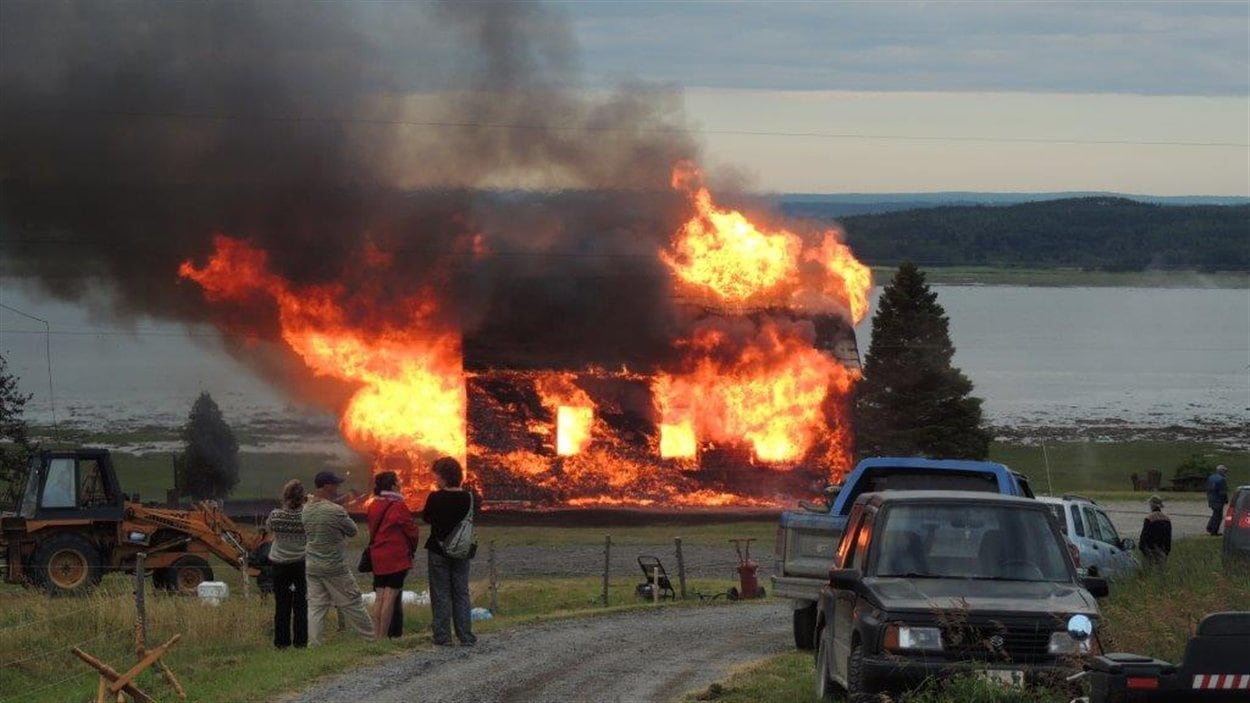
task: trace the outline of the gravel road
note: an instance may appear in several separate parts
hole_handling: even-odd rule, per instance
[[[1173,539],[1203,535],[1210,512],[1204,501],[1174,501],[1166,504],[1164,510],[1173,523]],[[1137,541],[1141,530],[1142,522],[1148,511],[1145,498],[1141,501],[1109,501],[1100,503],[1111,519],[1121,537],[1129,537]]]
[[[792,649],[790,609],[784,602],[766,601],[693,608],[660,607],[650,610],[574,619],[483,634],[475,647],[422,650],[341,675],[286,700],[290,703],[348,701],[441,703],[535,701],[670,701],[726,678],[732,667]]]

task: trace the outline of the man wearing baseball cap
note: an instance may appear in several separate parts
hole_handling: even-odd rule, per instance
[[[336,607],[354,629],[368,640],[375,637],[372,619],[365,608],[359,588],[345,558],[347,540],[357,534],[357,527],[344,508],[336,502],[343,479],[332,471],[321,471],[314,478],[315,492],[303,508],[302,516],[306,537],[306,566],[309,645],[320,645],[327,612],[331,606]]]
[[[1214,472],[1208,478],[1206,484],[1206,491],[1209,507],[1213,512],[1206,528],[1207,533],[1212,536],[1219,536],[1219,530],[1223,520],[1224,506],[1228,501],[1228,494],[1226,474],[1228,469],[1222,464],[1216,467]]]

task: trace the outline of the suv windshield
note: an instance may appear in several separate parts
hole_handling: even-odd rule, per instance
[[[1022,509],[1018,506],[992,505],[946,505],[900,504],[888,508],[875,559],[875,576],[885,576],[1036,581],[1071,581],[1062,546],[1052,530],[1047,513],[1040,509]]]

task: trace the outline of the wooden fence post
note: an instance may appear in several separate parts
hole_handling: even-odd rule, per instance
[[[490,610],[493,615],[498,615],[499,611],[498,598],[497,564],[496,559],[496,541],[492,539],[489,543],[488,559],[489,569],[490,595]]]
[[[687,598],[686,578],[683,553],[682,548],[682,539],[676,536],[675,541],[676,556],[679,582],[680,596],[683,600]]]
[[[605,536],[604,557],[604,571],[603,576],[602,599],[605,608],[609,606],[609,589],[610,567],[611,537],[609,535]]]
[[[134,628],[134,644],[137,657],[141,659],[146,656],[147,648],[146,614],[145,593],[145,574],[144,565],[146,554],[141,552],[136,555],[134,578],[134,590],[136,613]]]

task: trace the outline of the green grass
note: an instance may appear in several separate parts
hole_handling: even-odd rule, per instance
[[[1239,272],[1204,273],[1195,271],[1167,271],[1109,272],[1059,268],[1046,269],[966,266],[968,267],[924,267],[927,281],[932,284],[957,285],[1005,285],[1059,287],[1149,287],[1172,288],[1250,288],[1250,274]],[[874,280],[881,284],[889,281],[897,269],[892,267],[873,267]]]
[[[1225,571],[1220,560],[1220,540],[1192,538],[1177,541],[1167,564],[1160,569],[1145,572],[1135,577],[1112,583],[1109,597],[1099,602],[1103,618],[1099,636],[1106,650],[1140,653],[1174,662],[1181,659],[1186,642],[1206,613],[1244,609],[1250,604],[1250,571]],[[774,703],[815,703],[812,653],[797,651],[765,659],[737,671],[725,682],[715,684],[705,691],[689,696],[687,700],[711,700],[740,703],[768,700]],[[1037,690],[1015,691],[966,679],[957,679],[946,686],[933,686],[903,697],[902,703],[998,703],[1066,701],[1071,697]]]
[[[1048,491],[1046,460],[1048,458],[1054,493],[1092,491],[1126,492],[1132,499],[1141,497],[1131,493],[1131,474],[1136,473],[1143,479],[1149,469],[1162,471],[1164,488],[1170,487],[1175,467],[1193,454],[1205,454],[1215,463],[1222,463],[1229,467],[1229,485],[1250,484],[1250,452],[1229,450],[1213,444],[1190,442],[1141,441],[1119,442],[1074,441],[1047,443],[1045,457],[1041,446],[996,442],[991,445],[990,457],[1030,476],[1034,492],[1041,494]],[[1195,498],[1201,498],[1203,493],[1195,493]]]
[[[399,640],[368,643],[328,626],[326,646],[303,651],[277,652],[271,646],[272,601],[262,596],[239,597],[241,575],[217,559],[212,560],[216,578],[228,582],[234,595],[219,607],[202,606],[196,599],[148,593],[149,641],[153,647],[178,632],[184,636],[166,659],[195,701],[228,702],[266,701],[306,686],[311,680],[407,651],[432,648],[428,606],[405,607],[405,637]],[[132,578],[113,573],[86,598],[53,598],[14,586],[0,585],[0,702],[19,694],[20,700],[41,703],[80,703],[94,692],[94,680],[86,666],[68,653],[71,645],[82,643],[82,648],[122,669],[134,664],[131,634],[133,619]],[[635,597],[636,574],[613,573],[609,589],[609,608],[602,606],[602,578],[596,574],[600,562],[586,565],[587,576],[517,579],[500,576],[497,617],[474,625],[482,633],[559,618],[588,617],[656,606]],[[775,527],[770,521],[714,525],[622,528],[611,529],[615,546],[669,541],[679,533],[687,544],[726,546],[728,537],[753,536],[772,538]],[[484,543],[494,540],[497,546],[601,544],[603,528],[505,527],[481,526],[478,537]],[[692,594],[722,592],[735,583],[727,579],[689,579],[690,599],[661,607],[719,607],[727,602],[701,603]],[[172,690],[157,676],[144,675],[139,686],[161,700],[172,699]],[[489,608],[490,594],[486,579],[471,583],[474,604]],[[428,585],[416,580],[406,588],[420,592]]]

